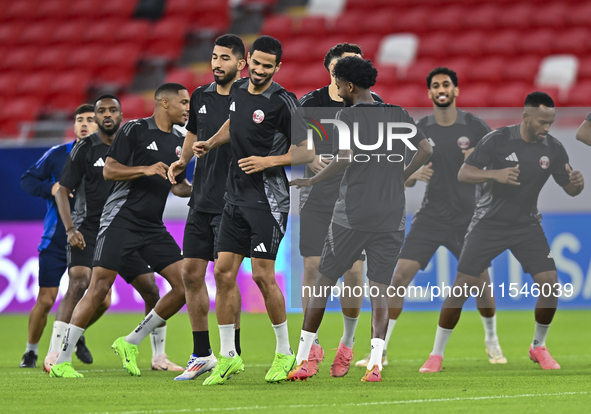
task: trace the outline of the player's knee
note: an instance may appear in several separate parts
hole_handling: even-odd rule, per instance
[[[253,273],[253,280],[257,285],[262,292],[268,291],[269,289],[275,285],[276,285],[276,281],[274,277],[270,277],[269,275],[261,273]]]
[[[196,275],[183,274],[183,284],[186,291],[198,291],[204,286],[205,282],[204,278],[196,277]]]
[[[68,294],[71,294],[76,301],[78,301],[81,299],[88,288],[89,284],[88,280],[84,278],[77,278],[75,279],[70,279],[70,283],[68,289]]]
[[[39,309],[45,313],[49,313],[55,302],[55,297],[51,295],[47,294],[43,295],[40,295],[37,300],[36,305]]]

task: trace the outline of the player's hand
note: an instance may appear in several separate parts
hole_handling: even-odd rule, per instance
[[[176,179],[175,177],[182,173],[186,169],[186,165],[182,164],[180,160],[178,160],[171,164],[171,165],[168,170],[168,177],[169,181],[173,184],[177,184]]]
[[[298,178],[300,179],[295,179],[291,181],[290,182],[290,186],[296,186],[297,190],[298,189],[302,187],[308,187],[312,185],[309,178]]]
[[[74,227],[72,227],[67,233],[68,242],[71,246],[79,249],[82,250],[86,247],[86,242],[85,244],[84,236]]]
[[[271,167],[267,158],[265,157],[252,156],[238,160],[238,165],[246,174],[250,174],[262,171],[267,168]]]
[[[584,185],[584,180],[582,175],[580,171],[577,170],[573,171],[569,165],[570,164],[566,164],[565,166],[568,173],[569,173],[569,177],[570,181],[573,185],[580,187]]]
[[[475,147],[465,150],[462,150],[462,152],[464,155],[464,159],[466,159],[475,149]]]
[[[516,167],[511,167],[499,170],[496,170],[496,176],[495,180],[501,184],[505,184],[517,186],[521,185],[517,180],[520,173],[519,165],[514,166]]]
[[[211,148],[210,147],[207,141],[198,141],[194,142],[192,147],[194,155],[200,158],[202,157],[209,152]]]
[[[166,180],[168,179],[167,174],[169,169],[168,165],[163,162],[159,162],[157,163],[147,167],[144,171],[144,175],[149,177],[150,176],[158,175],[159,176]]]
[[[316,155],[314,159],[315,160],[308,164],[309,169],[316,175],[317,174],[325,168],[330,162],[331,161],[327,159],[320,156],[321,155]]]
[[[423,166],[414,173],[413,173],[409,179],[414,180],[419,180],[425,182],[429,182],[429,181],[432,176],[434,171],[431,167],[432,167],[432,162],[429,162],[429,163]]]

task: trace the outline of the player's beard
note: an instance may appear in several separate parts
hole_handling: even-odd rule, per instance
[[[453,104],[454,100],[455,100],[455,96],[452,94],[448,99],[448,101],[444,103],[440,103],[437,99],[433,99],[434,104],[438,107],[442,108],[446,108]]]
[[[112,136],[118,131],[121,122],[117,122],[119,123],[113,123],[113,125],[111,128],[107,128],[102,125],[103,124],[98,124],[98,128],[106,135],[108,136]]]
[[[222,76],[215,75],[215,73],[213,74],[216,84],[221,85],[219,86],[224,86],[230,82],[235,78],[236,74],[239,70],[237,68],[230,72],[227,72]]]
[[[271,74],[266,77],[261,81],[255,81],[252,76],[252,72],[249,72],[249,78],[250,82],[256,86],[263,86],[267,84],[272,78],[274,74]]]

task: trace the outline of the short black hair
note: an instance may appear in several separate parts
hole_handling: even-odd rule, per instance
[[[80,114],[90,112],[94,113],[94,106],[90,104],[82,104],[84,105],[80,105],[76,110],[74,114],[74,117],[78,116]]]
[[[458,87],[458,77],[456,72],[446,67],[438,67],[430,71],[426,78],[426,81],[428,89],[430,89],[431,85],[432,78],[437,75],[442,74],[449,76],[451,80],[455,87]]]
[[[554,108],[555,106],[553,99],[547,94],[539,91],[536,91],[529,94],[526,98],[524,103],[524,107],[540,107],[540,104],[550,108]]]
[[[276,39],[270,36],[264,35],[256,39],[253,44],[251,49],[252,53],[257,50],[265,53],[272,54],[276,56],[276,64],[280,63],[282,55],[282,47],[280,42]]]
[[[244,44],[242,40],[239,36],[232,34],[225,34],[218,37],[215,41],[215,45],[231,49],[232,53],[239,59],[244,59],[245,55],[245,48]]]
[[[94,106],[95,108],[96,106],[96,105],[100,100],[105,99],[112,99],[118,102],[121,107],[121,103],[119,99],[115,95],[111,94],[104,94],[95,99]]]
[[[161,94],[165,92],[170,92],[174,93],[178,95],[178,92],[182,90],[187,90],[187,88],[182,85],[178,83],[165,83],[160,86],[156,91],[154,96],[157,100]]]
[[[344,53],[352,53],[362,55],[362,50],[360,46],[356,44],[344,43],[339,43],[330,49],[325,56],[324,61],[324,65],[327,70],[329,70],[329,66],[332,60],[336,58],[341,58]]]
[[[368,89],[375,85],[378,73],[377,69],[373,65],[371,60],[367,59],[367,60],[354,56],[351,56],[338,60],[333,70],[334,77],[352,83],[356,86],[363,89]]]

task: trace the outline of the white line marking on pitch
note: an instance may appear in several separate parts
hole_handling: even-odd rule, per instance
[[[233,411],[244,410],[258,410],[271,409],[275,410],[282,409],[293,409],[329,407],[351,407],[374,406],[380,406],[406,404],[418,404],[427,403],[450,402],[475,401],[484,400],[541,397],[584,395],[591,393],[584,391],[582,392],[546,393],[536,394],[504,395],[490,396],[429,399],[403,400],[399,401],[390,401],[359,403],[327,404],[306,404],[290,405],[268,406],[251,406],[235,407],[213,408],[196,408],[172,410],[152,410],[115,412],[121,414],[138,414],[161,413],[207,412]],[[114,412],[102,412],[100,413],[88,413],[91,414],[109,414]]]

